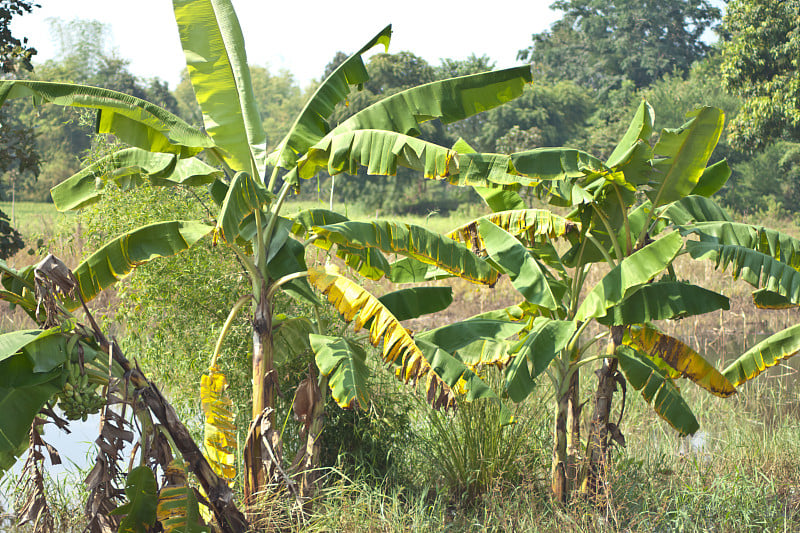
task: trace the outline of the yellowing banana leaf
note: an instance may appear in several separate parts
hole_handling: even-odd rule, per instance
[[[734,385],[693,349],[679,340],[662,333],[653,328],[646,326],[630,330],[630,336],[632,343],[632,347],[651,357],[656,357],[663,361],[682,375],[713,394],[722,397],[728,397],[735,392]]]
[[[207,533],[211,530],[205,525],[201,517],[198,502],[193,489],[185,483],[185,471],[184,467],[179,467],[183,473],[183,483],[163,487],[158,493],[157,518],[165,533]],[[176,468],[172,466],[179,461],[174,460],[168,468]]]
[[[260,210],[270,202],[270,194],[246,172],[239,172],[235,176],[229,187],[219,215],[215,234],[221,236],[226,242],[233,243],[240,232],[240,226],[248,216],[256,210]]]
[[[549,365],[559,352],[566,347],[576,329],[576,324],[572,321],[554,320],[544,317],[535,317],[530,331],[523,341],[518,344],[516,355],[506,370],[504,387],[510,398],[515,402],[521,402],[531,394],[535,387],[535,380]]]
[[[361,57],[365,52],[382,43],[387,52],[392,32],[391,25],[388,25],[357,52],[344,61],[322,82],[308,101],[283,140],[269,156],[267,162],[271,165],[289,169],[297,162],[297,158],[322,139],[330,130],[328,120],[338,103],[346,100],[351,86],[360,86],[370,78]]]
[[[482,220],[487,220],[519,239],[524,244],[529,247],[546,242],[549,239],[554,239],[579,232],[579,224],[544,209],[520,209],[492,213],[469,222],[449,232],[447,236],[452,239],[462,242],[471,247],[474,252],[479,253],[485,250],[485,245],[478,229],[478,223]]]
[[[616,355],[627,380],[635,389],[639,390],[646,401],[652,405],[657,414],[669,423],[681,436],[695,433],[699,428],[698,422],[673,382],[645,355],[630,347],[622,345],[617,347]]]
[[[391,131],[415,137],[420,135],[419,124],[428,120],[437,119],[446,124],[465,119],[478,113],[492,109],[522,95],[524,84],[532,82],[530,66],[524,66],[470,75],[438,81],[410,88],[380,100],[345,120],[331,131],[331,135],[337,135],[345,131],[368,130],[380,130]]]
[[[644,285],[633,291],[619,304],[609,309],[606,315],[597,319],[601,323],[605,325],[619,325],[642,324],[658,320],[674,319],[692,316],[700,315],[722,309],[729,310],[730,306],[729,300],[726,296],[692,284],[674,281],[659,281]]]
[[[148,183],[159,186],[172,185],[184,185],[193,186],[210,183],[224,174],[195,158],[180,159],[174,154],[151,152],[137,148],[129,148],[114,153],[89,166],[52,188],[51,193],[55,206],[61,211],[80,209],[99,200],[105,191],[108,182],[112,182],[124,190]]]
[[[582,322],[591,318],[605,316],[609,308],[618,304],[628,295],[630,291],[637,288],[665,270],[675,257],[682,247],[683,241],[679,233],[672,232],[640,249],[624,259],[596,284],[587,295],[577,311],[575,319]]]
[[[333,398],[339,406],[345,409],[362,408],[369,406],[370,396],[368,385],[369,370],[366,364],[366,352],[357,344],[343,338],[311,334],[309,340],[315,355],[316,362],[321,374],[328,377],[328,382]]]
[[[654,149],[654,155],[666,158],[655,163],[656,172],[652,174],[653,180],[653,190],[646,192],[655,207],[665,205],[688,195],[692,194],[706,168],[707,163],[720,137],[724,123],[724,114],[719,108],[703,107],[686,114],[691,119],[678,129],[664,129]]]
[[[144,533],[148,531],[156,524],[156,511],[158,500],[158,485],[154,474],[148,466],[140,466],[131,470],[126,476],[125,493],[128,501],[111,511],[110,515],[124,515],[117,530],[121,533]]]
[[[530,303],[550,310],[554,310],[560,306],[549,286],[548,279],[543,270],[522,244],[509,233],[487,220],[479,220],[479,232],[483,239],[489,257],[510,279],[514,288]]]
[[[235,456],[237,447],[236,429],[234,415],[232,411],[233,404],[226,392],[228,384],[225,376],[215,364],[201,378],[201,401],[205,419],[204,432],[204,449],[205,455],[213,469],[219,476],[225,479],[231,484],[236,476]]]
[[[126,276],[137,266],[158,257],[171,256],[192,246],[212,230],[213,226],[194,221],[169,221],[144,226],[122,235],[105,245],[75,268],[74,273],[78,281],[83,299],[88,302],[103,290]],[[75,300],[64,302],[69,309],[77,308],[80,304]]]
[[[785,297],[792,304],[800,303],[800,273],[789,265],[779,261],[767,254],[738,245],[727,245],[714,242],[707,242],[687,241],[686,248],[693,259],[707,259],[715,262],[715,268],[724,271],[731,265],[731,273],[735,280],[740,278],[757,288],[762,288]]]
[[[681,227],[681,232],[685,235],[696,235],[701,242],[715,243],[745,247],[768,255],[775,260],[785,263],[796,269],[800,269],[800,240],[779,231],[745,223],[711,221],[713,222],[699,222]]]
[[[31,81],[27,80],[0,80],[0,105],[9,99],[31,96],[35,105],[50,103],[58,105],[98,109],[97,133],[111,133],[127,144],[149,151],[174,153],[182,157],[189,157],[214,146],[213,141],[202,131],[189,125],[177,116],[155,105],[135,97],[107,89],[64,83]]]
[[[421,377],[426,379],[425,390],[428,401],[432,406],[449,408],[455,406],[455,396],[451,388],[432,368],[427,359],[406,330],[378,299],[348,279],[340,276],[334,267],[325,268],[315,267],[308,270],[309,281],[322,292],[348,322],[355,319],[354,327],[357,331],[370,321],[369,335],[370,341],[376,347],[382,342],[382,357],[385,362],[398,365],[398,376],[406,382],[416,383]]]
[[[220,158],[234,171],[246,171],[252,176],[262,176],[265,170],[266,148],[266,136],[253,92],[242,33],[231,0],[173,0],[174,11],[192,85],[201,110],[206,131],[220,149],[215,155]]]
[[[782,360],[796,355],[800,350],[800,325],[795,325],[772,335],[750,348],[723,370],[723,374],[736,388],[743,383],[752,379],[768,368],[776,365]]]
[[[485,261],[470,251],[464,245],[421,226],[378,220],[373,222],[348,221],[314,228],[314,233],[327,241],[353,249],[376,248],[386,253],[398,253],[417,260],[426,264],[435,266],[447,272],[472,282],[491,285],[497,281],[498,272]]]

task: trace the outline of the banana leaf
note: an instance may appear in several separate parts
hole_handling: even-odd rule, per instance
[[[699,315],[718,310],[730,310],[729,299],[725,296],[698,286],[687,283],[674,281],[659,281],[644,285],[632,292],[619,304],[609,309],[605,316],[597,318],[598,322],[608,326],[619,325],[642,324],[658,320],[675,319]]]
[[[796,355],[800,350],[800,325],[795,325],[774,334],[748,349],[732,363],[723,370],[722,374],[736,387],[752,379],[768,368],[777,365],[780,361]]]
[[[328,382],[332,396],[339,406],[345,409],[350,409],[358,407],[367,408],[370,404],[370,395],[368,386],[369,370],[366,363],[366,353],[362,347],[355,343],[346,339],[315,334],[310,334],[309,340],[315,354],[316,362],[321,374],[328,377]]]

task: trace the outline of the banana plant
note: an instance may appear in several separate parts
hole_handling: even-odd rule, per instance
[[[107,156],[51,189],[58,210],[79,209],[97,201],[110,185],[125,189],[146,185],[168,187],[207,187],[218,208],[214,221],[167,220],[139,228],[113,239],[75,269],[76,292],[60,295],[60,305],[67,311],[77,308],[145,262],[186,250],[209,235],[217,245],[232,248],[246,269],[252,291],[232,308],[201,386],[206,423],[206,453],[217,473],[228,479],[233,477],[231,418],[225,397],[226,382],[215,364],[231,321],[249,305],[253,330],[252,357],[252,420],[244,446],[244,491],[247,502],[276,483],[287,487],[304,507],[312,487],[322,425],[322,406],[328,385],[339,395],[342,384],[330,365],[338,357],[347,359],[355,375],[363,369],[350,353],[351,342],[325,337],[318,321],[277,320],[273,313],[273,299],[280,290],[314,307],[321,304],[308,281],[325,293],[349,321],[357,314],[356,326],[369,328],[371,343],[382,346],[383,359],[397,367],[397,376],[407,382],[425,381],[425,394],[434,406],[453,406],[456,389],[472,397],[488,396],[491,392],[467,366],[438,347],[423,350],[398,322],[403,319],[439,310],[451,302],[448,290],[404,291],[376,298],[327,266],[306,266],[305,251],[309,246],[329,246],[340,237],[317,230],[320,220],[343,222],[344,217],[333,212],[311,211],[289,218],[280,215],[290,192],[319,171],[352,172],[361,164],[376,174],[393,174],[399,164],[420,171],[427,178],[491,184],[453,150],[417,139],[420,122],[436,119],[446,123],[466,118],[516,98],[532,77],[528,66],[444,80],[407,90],[380,101],[338,125],[328,123],[333,109],[369,78],[361,55],[376,46],[389,44],[392,29],[388,25],[321,82],[284,138],[270,154],[254,98],[241,30],[230,0],[173,0],[174,13],[193,88],[203,113],[204,128],[196,128],[150,102],[113,91],[79,85],[19,80],[0,82],[0,104],[11,98],[31,97],[34,103],[81,107],[97,110],[97,133],[110,134],[129,147]],[[490,285],[497,279],[497,270],[467,247],[423,229],[386,227],[364,239],[379,239],[379,247],[338,244],[337,253],[373,276],[391,272],[381,249]],[[273,351],[277,332],[302,323],[313,335],[309,342],[341,355],[319,356],[320,378],[310,376],[300,387],[293,406],[307,440],[290,469],[284,468],[282,444],[275,422],[276,371]],[[14,437],[0,452],[16,453],[26,443]],[[13,304],[30,297],[25,291],[2,294]],[[355,400],[340,395],[336,401],[353,407]],[[29,424],[35,412],[20,420]],[[8,283],[22,283],[11,274]]]
[[[473,186],[494,212],[455,229],[446,236],[453,242],[447,245],[417,228],[376,221],[365,223],[322,219],[310,228],[316,245],[332,248],[362,275],[386,276],[398,284],[457,276],[492,286],[504,274],[521,296],[521,304],[416,334],[413,341],[430,357],[450,357],[470,370],[459,377],[474,397],[497,398],[480,386],[481,367],[496,366],[504,370],[504,395],[516,403],[527,399],[540,375],[547,375],[555,392],[552,490],[554,499],[563,503],[576,490],[597,494],[610,438],[624,444],[618,421],[610,422],[613,391],[630,383],[658,413],[682,435],[694,433],[699,425],[674,380],[683,376],[721,398],[735,393],[734,384],[692,348],[658,330],[655,321],[681,318],[729,308],[728,297],[678,279],[673,262],[678,256],[692,251],[693,214],[722,212],[707,197],[720,188],[730,173],[725,162],[707,165],[722,130],[723,114],[715,108],[698,108],[681,128],[663,130],[655,146],[649,144],[654,118],[650,104],[642,102],[625,136],[605,162],[583,151],[561,148],[543,148],[512,154],[477,154],[462,140],[454,147],[455,155],[421,146],[414,151],[426,176],[440,176],[456,185]],[[342,405],[363,400],[363,355],[344,343],[315,337],[311,344],[337,384],[333,394]],[[329,172],[346,170],[364,163],[362,152],[349,148],[353,136],[334,132],[297,161],[298,176],[327,165]],[[310,278],[348,319],[371,305],[333,273],[314,273]],[[580,368],[600,364],[586,445],[580,440],[581,409]],[[433,243],[436,254],[416,252],[390,263],[370,254],[375,250],[397,254],[409,239],[421,247]],[[572,209],[565,217],[546,209],[529,209],[518,192],[524,186],[550,205]],[[468,247],[482,262],[461,262],[459,270],[438,262],[443,257],[454,257],[453,244]],[[385,362],[395,365],[398,375],[406,375],[414,355],[404,356],[399,362],[384,350]],[[370,321],[381,323],[372,313],[357,317],[357,328]],[[593,269],[603,274],[593,287],[585,286]],[[605,339],[606,347],[598,350],[596,344]],[[312,222],[298,222],[307,229]]]

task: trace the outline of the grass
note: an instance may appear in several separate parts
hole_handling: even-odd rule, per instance
[[[769,531],[800,531],[800,388],[797,384],[800,360],[790,359],[745,386],[730,400],[716,399],[683,380],[679,385],[701,424],[705,443],[692,449],[643,402],[638,392],[628,389],[625,417],[621,425],[628,447],[613,450],[607,471],[610,499],[600,510],[577,501],[562,509],[548,501],[550,398],[539,394],[520,405],[525,431],[512,432],[511,451],[501,446],[504,435],[480,435],[488,411],[465,409],[453,415],[428,414],[416,408],[407,437],[391,445],[397,455],[394,475],[384,478],[339,468],[327,469],[325,484],[306,523],[297,523],[278,504],[271,525],[298,531]],[[664,330],[697,348],[720,367],[766,335],[797,322],[797,310],[772,311],[752,310],[750,287],[714,270],[711,262],[691,263],[683,260],[676,267],[679,275],[731,296],[731,311],[659,324]],[[493,289],[481,288],[457,280],[453,283],[455,303],[443,312],[407,323],[412,330],[422,330],[516,302],[516,294],[505,279]],[[84,243],[77,229],[72,237],[54,231],[61,224],[70,224],[69,216],[58,215],[50,204],[17,204],[14,211],[25,238],[42,238],[49,249],[67,256],[69,265],[78,263]],[[403,219],[441,232],[451,229],[481,213],[465,212]],[[506,475],[495,476],[475,491],[448,479],[447,468],[458,472],[461,479],[479,478],[482,470],[493,468]],[[408,391],[392,387],[383,394],[386,402],[408,401]],[[764,224],[797,236],[798,227],[783,220],[767,220]],[[482,438],[487,450],[457,463],[457,453],[477,449]],[[22,252],[8,262],[18,268],[38,260]],[[54,500],[61,517],[71,517],[69,498]],[[289,203],[285,213],[308,207],[328,207],[317,202]],[[585,389],[590,391],[597,379],[587,370],[581,376]],[[513,459],[496,466],[491,464],[492,456],[514,454]],[[2,327],[7,330],[18,326],[3,309]],[[375,217],[349,209],[349,217]],[[63,518],[63,531],[75,527]],[[379,293],[387,287],[379,283],[372,287]],[[66,489],[53,484],[56,494]]]

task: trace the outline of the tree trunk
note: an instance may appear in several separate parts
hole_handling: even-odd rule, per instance
[[[569,489],[567,483],[567,418],[570,393],[568,389],[560,398],[559,397],[555,415],[553,460],[551,473],[552,477],[551,482],[552,497],[554,501],[564,504],[566,503]]]
[[[266,489],[269,484],[279,481],[279,469],[282,458],[282,449],[280,435],[276,429],[274,405],[277,378],[274,367],[272,327],[272,314],[271,303],[267,299],[267,285],[263,282],[260,296],[255,307],[253,325],[253,397],[252,422],[245,445],[244,455],[245,463],[245,502],[252,504],[256,495]],[[268,447],[271,453],[263,454],[264,446]]]
[[[570,379],[567,419],[567,426],[569,431],[567,437],[567,468],[566,472],[568,484],[570,492],[578,486],[579,468],[581,461],[581,451],[580,428],[582,404],[580,402],[580,370],[576,369]]]
[[[587,445],[587,463],[580,491],[592,498],[600,496],[603,491],[603,482],[608,451],[609,421],[612,405],[613,395],[615,391],[618,377],[618,360],[610,357],[604,360],[602,368],[597,371],[598,381],[594,403],[594,410],[591,421]],[[623,328],[619,326],[612,326],[612,338],[609,342],[606,354],[613,355],[618,345],[622,343]]]

